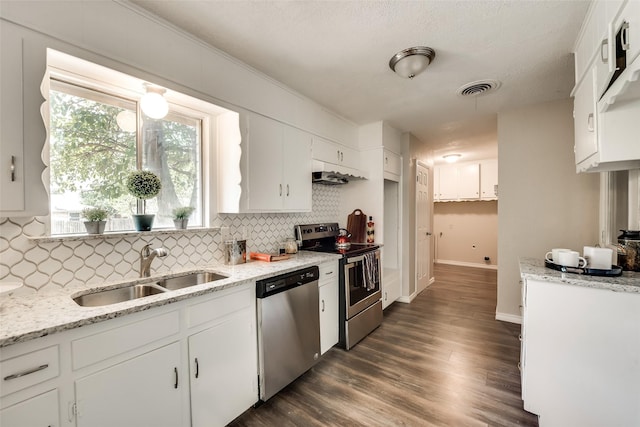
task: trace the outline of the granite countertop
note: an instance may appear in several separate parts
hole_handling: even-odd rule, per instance
[[[531,258],[519,258],[521,277],[525,279],[536,279],[551,282],[622,292],[635,293],[640,293],[640,273],[623,271],[622,276],[612,277],[593,276],[573,273],[566,273],[546,267],[543,259]]]
[[[275,262],[250,261],[244,264],[234,265],[213,264],[173,271],[149,278],[139,279],[127,279],[102,284],[94,289],[117,288],[127,284],[152,282],[162,277],[169,277],[195,271],[213,271],[230,277],[210,283],[198,285],[129,301],[98,307],[82,307],[73,302],[72,297],[88,293],[87,287],[80,284],[44,294],[3,297],[0,301],[0,348],[59,332],[168,304],[232,287],[325,262],[338,259],[340,255],[314,252],[300,251],[289,259]]]

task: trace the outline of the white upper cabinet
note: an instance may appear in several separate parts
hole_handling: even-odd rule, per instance
[[[324,162],[333,166],[325,166],[335,172],[340,172],[344,174],[360,177],[365,177],[363,172],[361,171],[360,154],[358,150],[339,144],[333,142],[318,136],[313,136],[312,153],[313,160],[318,161],[313,163]],[[314,167],[313,171],[322,171],[325,165]]]
[[[436,166],[434,169],[434,201],[453,201],[480,200],[480,163],[466,163]]]
[[[640,62],[637,57],[640,50],[640,1],[634,0],[593,1],[585,20],[575,50],[576,85],[573,91],[574,101],[575,153],[576,168],[578,172],[595,172],[634,169],[640,167],[640,78]]]
[[[401,172],[401,167],[402,157],[386,149],[384,149],[384,163],[383,167],[384,173],[384,178],[390,180],[396,181],[396,182],[400,180]]]
[[[48,211],[48,199],[41,175],[44,168],[41,156],[46,137],[44,124],[40,109],[44,99],[39,91],[46,71],[46,44],[37,36],[26,37],[27,31],[0,19],[0,62],[2,69],[0,76],[0,187],[0,216],[23,216],[46,215]]]
[[[480,188],[481,192],[480,197],[483,200],[496,200],[498,197],[498,161],[494,159],[495,160],[484,160],[480,162]]]
[[[223,116],[218,122],[219,133],[218,166],[218,211],[229,213],[254,212],[308,212],[312,209],[311,158],[311,135],[305,132],[258,114],[249,113],[240,117],[232,115]]]

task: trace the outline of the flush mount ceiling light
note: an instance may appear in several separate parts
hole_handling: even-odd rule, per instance
[[[154,119],[160,119],[166,116],[168,112],[168,104],[163,95],[166,91],[165,89],[145,83],[146,92],[142,97],[140,103],[141,108],[145,115]]]
[[[399,52],[392,57],[389,62],[389,68],[402,77],[411,79],[426,69],[428,65],[432,62],[435,57],[435,51],[429,47],[420,46],[416,47],[408,48]]]
[[[461,154],[450,154],[443,156],[443,158],[447,163],[453,163],[459,160],[461,156]]]

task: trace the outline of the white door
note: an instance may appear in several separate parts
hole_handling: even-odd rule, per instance
[[[249,124],[247,154],[248,158],[247,185],[249,193],[248,198],[248,208],[252,211],[261,211],[276,212],[282,210],[283,191],[282,172],[283,165],[282,152],[283,125],[273,120],[254,114],[247,119]]]
[[[418,293],[425,289],[430,279],[431,271],[430,272],[431,258],[430,250],[431,244],[431,233],[430,229],[431,219],[431,201],[429,195],[429,169],[423,164],[417,161],[416,172],[416,269],[417,291]]]
[[[54,427],[59,426],[58,399],[58,390],[52,390],[45,393],[16,404],[0,411],[0,426],[5,427],[46,426]]]
[[[283,149],[282,156],[284,160],[283,165],[283,183],[284,209],[290,211],[311,211],[312,207],[312,184],[311,180],[312,170],[311,148],[312,142],[311,135],[303,131],[289,126],[284,127]]]
[[[176,342],[123,362],[75,381],[76,401],[78,406],[77,427],[151,426],[158,427],[173,427],[181,425],[183,419],[182,408],[182,391],[188,384],[188,378],[182,377],[180,368],[181,358],[180,344]]]
[[[247,308],[227,318],[224,322],[189,337],[189,346],[192,426],[197,427],[226,425],[258,400],[257,381],[257,353],[254,323],[256,314]]]

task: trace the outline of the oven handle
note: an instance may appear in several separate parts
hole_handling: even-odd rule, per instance
[[[353,258],[347,258],[347,264],[350,264],[360,262],[364,260],[364,255],[360,255],[362,256],[351,257]],[[380,253],[379,249],[376,250],[372,252],[376,253],[376,256],[377,258],[379,251]]]

